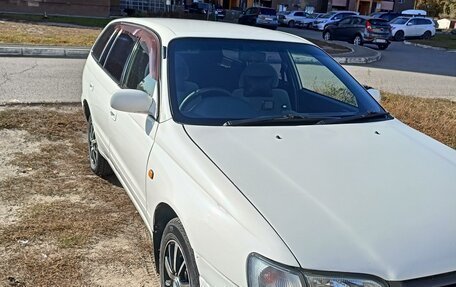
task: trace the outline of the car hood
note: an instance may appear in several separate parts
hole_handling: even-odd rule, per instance
[[[447,272],[456,270],[456,151],[412,129],[396,120],[355,124],[266,127],[219,127],[185,126],[188,134],[202,150],[227,176],[273,227],[297,259],[301,267],[308,269],[372,274],[388,280],[403,280]]]

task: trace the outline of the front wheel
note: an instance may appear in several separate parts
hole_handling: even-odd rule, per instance
[[[98,149],[98,144],[92,119],[93,118],[89,117],[88,122],[88,136],[89,156],[90,166],[92,171],[97,175],[102,177],[107,176],[112,174],[112,170],[105,158],[101,155]]]
[[[323,34],[323,38],[325,41],[329,41],[332,40],[332,36],[330,32],[328,31],[324,31]]]
[[[290,28],[294,28],[295,26],[295,22],[292,20],[291,19],[288,23],[288,25]]]
[[[380,50],[384,50],[388,48],[389,44],[378,44],[379,51]]]
[[[166,225],[161,242],[160,249],[160,266],[159,264],[161,286],[199,287],[199,276],[193,251],[182,224],[178,218],[174,218]]]
[[[405,35],[403,31],[399,31],[395,33],[394,38],[397,41],[403,41],[404,39],[404,37]]]

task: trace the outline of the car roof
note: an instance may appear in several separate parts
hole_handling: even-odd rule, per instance
[[[298,36],[283,32],[237,24],[210,21],[181,19],[163,18],[123,18],[112,21],[112,23],[122,23],[122,22],[140,25],[155,31],[160,37],[163,45],[167,45],[172,40],[176,38],[194,37],[211,38],[247,39],[256,40],[278,41],[310,44],[314,44]]]

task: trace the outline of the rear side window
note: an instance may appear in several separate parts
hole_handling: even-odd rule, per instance
[[[430,20],[426,19],[416,19],[418,20],[418,24],[421,25],[428,25],[432,24]]]
[[[114,43],[111,49],[107,58],[104,66],[107,72],[118,82],[120,82],[124,67],[128,58],[131,53],[133,48],[136,41],[136,38],[128,33],[122,32],[117,38]]]
[[[115,30],[115,25],[109,25],[103,32],[95,44],[92,50],[92,54],[94,58],[98,61],[99,60],[104,49],[105,48],[108,41],[111,37],[113,34]]]
[[[260,8],[260,14],[265,15],[276,15],[276,11],[274,9]]]

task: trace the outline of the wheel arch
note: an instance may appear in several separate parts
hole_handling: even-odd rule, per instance
[[[86,120],[87,121],[88,121],[91,114],[88,102],[84,98],[83,103],[83,108],[84,116]]]
[[[158,273],[159,271],[159,258],[161,240],[163,235],[164,230],[169,221],[170,221],[174,218],[178,218],[178,216],[171,206],[166,203],[162,202],[156,206],[154,213],[153,225],[154,229],[153,234],[153,247],[155,263],[155,267]]]

